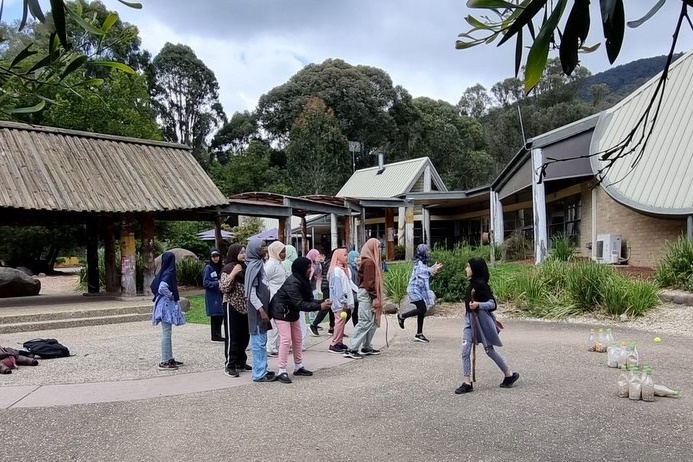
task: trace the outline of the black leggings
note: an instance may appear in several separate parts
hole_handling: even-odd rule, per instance
[[[351,314],[351,317],[354,328],[358,323],[358,308],[359,304],[357,298],[356,300],[356,296],[354,296],[354,308]]]
[[[245,366],[247,359],[246,349],[249,343],[250,338],[249,334],[248,315],[240,313],[232,307],[230,303],[224,303],[225,313],[225,325],[226,329],[225,336],[225,368],[241,367]]]
[[[225,319],[224,315],[219,316],[213,315],[215,316],[210,316],[211,338],[214,341],[223,340],[222,331],[222,327],[224,323]]]
[[[409,317],[417,316],[417,334],[422,334],[424,320],[427,310],[425,302],[422,300],[411,302],[415,305],[416,309],[408,312],[402,315],[401,318],[405,319]]]
[[[311,324],[316,327],[323,321],[325,317],[329,314],[329,323],[330,329],[334,329],[335,323],[335,317],[334,313],[331,309],[329,310],[320,310]]]

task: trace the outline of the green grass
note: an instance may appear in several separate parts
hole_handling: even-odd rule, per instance
[[[193,295],[185,297],[191,302],[191,309],[189,312],[185,313],[186,321],[190,323],[201,324],[209,324],[210,322],[209,318],[206,314],[203,293],[198,295]]]

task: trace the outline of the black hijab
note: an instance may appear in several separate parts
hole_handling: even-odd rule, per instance
[[[221,272],[223,265],[220,252],[216,249],[212,249],[210,253],[210,259],[208,263],[217,273],[218,274]],[[214,264],[213,258],[215,255],[219,255],[220,257],[218,262]]]
[[[301,284],[301,293],[304,300],[313,300],[313,291],[311,285],[311,283],[306,275],[306,273],[313,264],[311,260],[305,257],[298,257],[292,264],[291,268],[292,274]]]
[[[490,277],[487,265],[484,259],[480,257],[475,257],[467,261],[472,271],[472,274],[466,291],[465,304],[466,310],[469,311],[469,303],[473,301],[478,302],[485,302],[493,298],[493,294],[489,285],[489,281]]]
[[[229,275],[233,269],[237,264],[241,264],[243,270],[236,276],[235,280],[239,281],[243,281],[245,276],[245,263],[238,260],[238,256],[245,247],[241,244],[236,243],[231,245],[228,250],[226,259],[223,267],[221,271]]]
[[[173,293],[173,297],[175,301],[179,301],[180,299],[178,290],[176,272],[175,255],[170,252],[164,252],[161,257],[161,266],[159,271],[150,285],[150,288],[154,296],[154,302],[158,295],[159,286],[161,282],[166,282],[170,291]]]

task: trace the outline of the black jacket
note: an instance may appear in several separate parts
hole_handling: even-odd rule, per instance
[[[270,309],[272,316],[275,320],[291,322],[298,321],[300,316],[300,311],[319,311],[321,307],[320,303],[314,300],[309,284],[305,284],[294,275],[292,273],[285,281],[281,287],[272,298],[270,305]]]

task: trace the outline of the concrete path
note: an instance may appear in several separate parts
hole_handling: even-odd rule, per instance
[[[392,345],[382,355],[319,370],[313,378],[297,378],[292,385],[243,383],[215,390],[217,377],[226,378],[217,366],[205,369],[206,347],[218,358],[217,346],[203,340],[191,347],[185,346],[194,336],[207,336],[203,326],[187,326],[174,332],[174,350],[185,361],[191,351],[203,351],[191,363],[191,373],[159,378],[152,371],[155,358],[147,350],[155,349],[159,331],[123,330],[123,338],[142,342],[142,368],[139,358],[121,361],[124,378],[157,386],[159,380],[189,380],[185,394],[154,398],[35,408],[14,405],[0,413],[0,425],[7,429],[3,438],[5,450],[0,460],[131,461],[283,460],[400,461],[688,461],[693,437],[693,403],[690,382],[692,338],[665,336],[658,346],[651,341],[656,332],[632,331],[613,326],[617,339],[636,340],[645,363],[653,365],[656,381],[682,390],[682,399],[659,398],[654,404],[618,398],[615,394],[616,370],[605,367],[605,355],[585,351],[588,327],[573,324],[508,320],[502,337],[506,346],[500,350],[522,377],[513,389],[498,388],[502,376],[491,361],[480,353],[475,391],[467,396],[452,393],[459,384],[460,319],[427,318],[425,330],[431,344],[413,343],[413,321],[404,332],[395,327]],[[3,385],[20,385],[27,390],[6,386],[0,388],[0,394],[18,396],[37,385],[28,374],[50,365],[46,361],[36,369],[24,368],[2,379]],[[321,348],[309,351],[311,367],[318,362]],[[88,357],[81,356],[84,372],[91,368]],[[104,348],[108,344],[95,335],[92,342]],[[118,368],[105,365],[104,378]],[[115,344],[117,333],[103,332]],[[66,377],[77,378],[76,372],[68,371]],[[196,391],[208,385],[210,391]],[[53,388],[56,396],[64,391]]]

